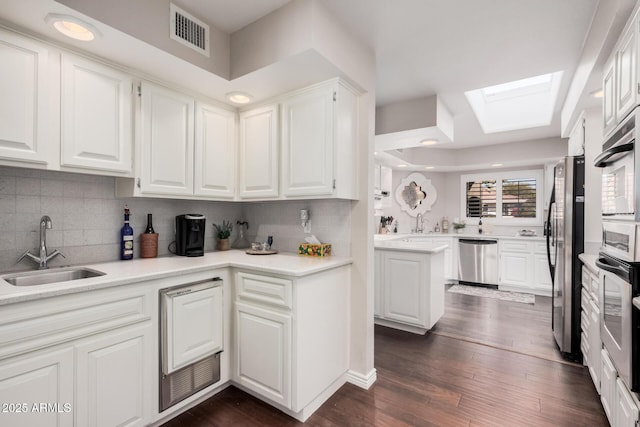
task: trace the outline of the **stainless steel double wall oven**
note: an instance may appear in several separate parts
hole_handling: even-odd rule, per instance
[[[634,297],[640,296],[640,242],[638,235],[640,220],[639,198],[636,193],[640,183],[640,157],[635,155],[636,135],[640,125],[640,106],[621,123],[603,145],[603,152],[595,159],[595,166],[603,168],[602,175],[602,246],[596,263],[600,269],[601,333],[603,343],[611,357],[620,377],[632,391],[640,392],[640,310],[634,308],[632,301]]]

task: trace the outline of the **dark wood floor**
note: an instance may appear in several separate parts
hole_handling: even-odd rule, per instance
[[[329,399],[305,424],[311,426],[608,426],[607,420],[586,368],[570,363],[558,362],[550,330],[550,301],[538,296],[535,306],[489,299],[446,292],[446,314],[432,333],[421,336],[377,326],[375,332],[375,365],[379,378],[369,391],[347,384]],[[167,427],[188,426],[294,426],[300,423],[234,387],[231,387],[166,424]]]

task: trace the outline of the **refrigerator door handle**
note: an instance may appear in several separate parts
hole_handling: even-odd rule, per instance
[[[552,208],[555,202],[553,200],[553,192],[552,195],[551,202],[549,205],[549,209],[547,217],[546,243],[547,253],[547,257],[549,269],[552,281],[553,281],[554,277],[554,267],[552,263],[551,256],[551,246],[552,232],[555,232],[554,228],[551,224],[551,214]]]

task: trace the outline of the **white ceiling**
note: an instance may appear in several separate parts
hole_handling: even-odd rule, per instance
[[[583,47],[598,0],[361,0],[320,0],[360,39],[373,48],[376,54],[377,74],[376,99],[377,105],[437,94],[454,116],[455,135],[453,148],[560,136],[560,112]],[[464,95],[466,91],[557,71],[565,71],[551,126],[484,135]],[[283,0],[245,0],[230,2],[223,0],[183,0],[179,3],[205,17],[218,28],[231,32],[242,27],[287,2]]]
[[[554,137],[560,137],[560,112],[577,65],[599,0],[317,0],[360,39],[375,51],[377,68],[376,103],[380,105],[436,94],[454,116],[454,143],[447,146],[457,148]],[[465,91],[557,71],[565,71],[551,125],[533,129],[497,133],[484,135],[464,95]],[[232,33],[285,4],[291,0],[174,0],[178,5],[224,32]],[[17,21],[23,26],[39,31],[29,20],[25,5],[19,9],[17,0],[0,0],[4,5],[0,14]],[[51,0],[24,0],[33,10],[37,4],[45,11]],[[218,78],[221,90],[232,85]],[[599,101],[592,99],[590,106],[599,106]],[[600,0],[608,3],[614,0]],[[615,0],[619,3],[629,0]]]

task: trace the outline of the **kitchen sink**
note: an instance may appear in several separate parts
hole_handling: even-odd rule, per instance
[[[26,272],[2,276],[0,278],[15,286],[32,286],[70,281],[101,276],[106,274],[101,271],[85,268],[64,267],[66,268],[60,268],[37,271]]]

